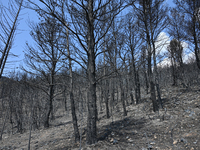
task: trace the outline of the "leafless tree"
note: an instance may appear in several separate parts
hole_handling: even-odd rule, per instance
[[[134,88],[135,92],[136,104],[138,104],[139,103],[141,98],[140,89],[139,72],[139,58],[141,46],[144,41],[142,39],[139,30],[138,22],[136,18],[134,21],[133,15],[129,14],[126,22],[127,26],[125,30],[127,38],[126,42],[128,47],[128,50],[130,54],[131,58],[131,68],[130,66],[132,73],[130,74],[132,74],[134,81]]]
[[[11,49],[13,44],[14,38],[19,20],[19,15],[22,8],[23,0],[16,1],[14,0],[10,0],[8,5],[9,7],[7,8],[2,6],[1,8],[0,6],[1,11],[0,32],[0,40],[2,47],[0,50],[2,53],[0,61],[0,78],[1,78],[8,56],[10,53],[10,49]]]
[[[80,136],[78,128],[77,119],[75,106],[74,97],[73,89],[74,89],[73,75],[72,68],[72,61],[70,52],[69,43],[69,33],[68,28],[66,28],[67,40],[66,38],[67,42],[67,55],[69,58],[69,68],[70,84],[70,88],[69,92],[71,105],[72,118],[74,130],[75,138],[75,142],[78,142],[80,138]]]
[[[55,5],[55,2],[53,0],[52,2],[40,0],[40,2],[44,4],[45,8],[42,8],[31,0],[27,0],[35,6],[33,6],[36,11],[40,13],[52,15],[54,17],[67,27],[69,31],[73,34],[76,40],[80,44],[79,53],[79,58],[84,63],[76,62],[80,65],[87,70],[88,90],[88,112],[87,135],[87,143],[90,144],[96,143],[97,139],[96,126],[97,115],[96,96],[96,58],[103,52],[99,52],[99,47],[104,36],[105,36],[111,25],[114,17],[118,14],[123,3],[120,0],[113,3],[113,10],[103,9],[106,7],[112,2],[111,0],[101,1],[103,0],[93,1],[94,0],[82,1],[84,0],[66,2],[64,1],[59,1],[59,3],[56,3],[56,12],[52,11],[52,5]],[[66,26],[66,20],[65,16],[67,16],[71,19],[67,22],[70,22],[70,26]],[[115,11],[114,15],[109,15],[105,19],[104,15],[110,13],[111,11]],[[100,22],[105,22],[105,20],[109,24],[103,24]],[[100,30],[104,28],[106,30]]]
[[[168,46],[168,50],[169,54],[168,55],[171,61],[172,68],[173,84],[174,85],[176,86],[177,84],[177,79],[180,78],[181,78],[182,81],[182,72],[181,72],[183,69],[183,58],[182,60],[183,52],[183,48],[180,41],[179,41],[175,39],[174,38],[171,42],[170,40],[170,45]],[[178,69],[179,68],[181,69]]]
[[[165,0],[140,0],[142,1],[137,1],[139,2],[139,6],[133,5],[136,10],[138,20],[139,20],[140,31],[143,33],[144,31],[144,38],[147,43],[148,47],[148,74],[149,78],[150,86],[151,99],[153,104],[153,111],[158,111],[160,106],[161,107],[162,107],[161,100],[161,96],[158,78],[157,64],[156,57],[156,50],[155,43],[159,34],[165,29],[168,24],[168,15],[167,17],[168,8],[164,5]],[[155,74],[155,78],[154,78],[152,70],[152,56],[153,58],[153,65]],[[156,87],[159,104],[156,100],[156,95],[155,88]]]
[[[185,35],[187,35],[188,36],[184,38],[194,46],[194,51],[196,59],[196,62],[199,69],[200,69],[200,55],[199,36],[200,31],[199,13],[200,4],[199,0],[176,0],[174,1],[177,7],[176,7],[181,15],[186,16],[184,17],[186,18],[181,20],[185,23],[184,24],[182,27],[184,32],[185,30]]]
[[[55,19],[50,16],[46,16],[46,18],[38,24],[32,26],[31,36],[32,36],[36,43],[36,47],[32,47],[27,42],[27,48],[25,54],[25,62],[27,66],[27,67],[22,69],[33,75],[39,75],[40,81],[44,83],[43,84],[35,85],[37,87],[43,90],[48,96],[46,103],[47,111],[46,116],[44,120],[44,127],[49,127],[49,123],[50,115],[50,113],[53,119],[53,100],[55,96],[59,94],[60,93],[55,93],[56,79],[56,74],[63,66],[63,51],[65,51],[65,48],[63,48],[63,42],[62,37],[63,31],[63,27],[57,23]]]

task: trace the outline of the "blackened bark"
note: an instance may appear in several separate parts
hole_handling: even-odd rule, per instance
[[[87,53],[88,57],[87,74],[88,82],[89,80],[88,95],[88,110],[87,127],[87,131],[86,142],[89,144],[93,144],[97,142],[97,135],[96,131],[97,129],[96,125],[97,117],[96,95],[96,79],[95,57],[94,44],[95,46],[94,31],[94,26],[93,24],[94,20],[93,11],[93,7],[94,3],[93,0],[88,0],[88,18],[87,22],[88,38],[87,37],[88,51]]]
[[[108,93],[106,89],[105,91],[104,97],[106,108],[106,115],[107,119],[110,118],[109,107],[109,102]]]
[[[103,110],[102,107],[103,97],[103,93],[102,86],[100,86],[99,96],[99,100],[100,112]]]
[[[50,82],[49,87],[49,103],[48,101],[49,106],[47,107],[49,107],[48,112],[45,119],[44,127],[47,128],[49,127],[49,123],[50,115],[51,114],[52,121],[54,118],[53,109],[53,105],[54,91],[55,81],[54,83],[55,77],[56,72],[55,74],[55,72],[57,60],[56,61],[55,52],[56,54],[54,47],[54,43],[53,45],[55,31],[53,30],[51,30],[50,32],[51,36],[50,34],[51,44],[50,42],[51,50],[51,58],[52,56],[51,66],[50,80],[49,84]]]
[[[131,103],[134,104],[134,100],[133,95],[131,90],[130,95],[131,99]]]
[[[200,60],[199,55],[200,55],[198,46],[198,42],[196,32],[196,27],[194,23],[193,28],[193,34],[194,40],[195,50],[195,54],[197,66],[200,70]]]
[[[132,78],[134,78],[135,86],[134,85],[135,92],[136,104],[138,104],[141,98],[140,93],[140,83],[139,79],[138,70],[136,69],[135,60],[133,52],[133,50],[131,50],[132,52],[132,65],[134,73],[133,72],[134,77]]]
[[[158,101],[160,109],[161,108],[163,108],[161,98],[160,88],[159,83],[159,78],[158,80],[159,76],[157,68],[156,59],[156,50],[155,45],[153,40],[152,38],[153,48],[153,60],[154,64],[155,78],[155,82],[157,93]]]
[[[120,81],[120,87],[121,91],[120,89],[121,96],[121,100],[123,108],[123,115],[126,116],[127,116],[127,112],[124,98],[124,91],[122,81]]]
[[[75,141],[76,142],[78,142],[80,140],[80,136],[77,122],[77,118],[75,108],[74,98],[73,93],[74,92],[70,91],[70,98],[71,106],[72,120],[74,129]]]
[[[0,140],[1,142],[2,138],[5,127],[8,114],[8,110],[5,115],[5,116],[2,128],[1,131]]]
[[[152,68],[151,61],[151,53],[152,55],[151,50],[148,50],[148,72],[150,84],[150,90],[151,98],[153,106],[153,111],[155,112],[159,110],[159,107],[157,103],[155,89],[155,85],[153,81],[153,75],[152,70],[151,66]]]
[[[103,94],[104,92],[104,97],[106,108],[106,115],[107,119],[110,118],[109,105],[108,90],[109,84],[108,86],[108,82],[105,78],[104,84],[104,88],[103,92],[104,90]],[[105,60],[106,62],[106,59],[105,56],[106,58],[105,49],[106,51],[105,46],[105,41],[106,43],[105,38],[104,36],[104,77],[106,74],[106,68],[105,64],[106,66]]]
[[[153,106],[153,111],[155,112],[159,110],[159,109],[156,99],[155,89],[155,85],[152,80],[151,82],[150,80],[150,88],[151,98]]]
[[[66,29],[67,35],[67,50],[69,59],[69,63],[70,79],[70,92],[69,90],[70,98],[71,107],[72,119],[74,129],[75,141],[76,142],[78,142],[80,139],[80,135],[78,127],[76,112],[75,104],[74,100],[73,87],[73,77],[72,66],[69,47],[69,35],[68,28]],[[67,27],[67,24],[66,25]]]
[[[145,67],[144,74],[145,78],[145,82],[146,88],[145,87],[146,93],[147,95],[149,92],[149,84],[146,71],[146,69]]]
[[[171,85],[176,86],[177,86],[177,75],[176,68],[176,64],[174,62],[176,61],[172,58],[171,57],[172,61],[171,59],[172,66],[172,70],[173,84]]]
[[[46,128],[50,127],[49,126],[50,115],[53,109],[53,98],[51,94],[53,89],[52,90],[52,85],[50,88],[50,97],[47,103],[48,110],[44,123],[44,127]]]
[[[136,91],[137,94],[138,104],[141,99],[140,83],[139,76],[139,71],[137,69],[136,74],[136,82],[137,80],[136,84],[136,88],[137,92]]]
[[[65,111],[69,110],[67,108],[67,99],[64,91],[63,93],[64,103]]]

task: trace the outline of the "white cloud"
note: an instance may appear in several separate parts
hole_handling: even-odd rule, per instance
[[[189,45],[187,45],[189,44],[185,42],[181,42],[182,45],[184,49],[187,49]]]
[[[169,35],[168,37],[167,34],[165,32],[161,32],[158,37],[155,43],[156,49],[156,55],[161,54],[159,55],[164,55],[167,51],[167,46],[169,45],[170,41]]]
[[[169,37],[165,32],[161,32],[159,35],[155,44],[156,46],[156,55],[158,55],[158,54],[162,56],[164,56],[167,52],[167,46],[168,46],[170,42],[170,38]],[[194,53],[189,50],[188,45],[189,47],[188,43],[184,42],[181,43],[184,49],[183,50],[183,62],[186,63],[190,62],[191,60],[195,60],[195,56]],[[157,64],[159,66],[157,67],[162,67],[171,66],[171,63],[169,58],[164,58],[162,61]]]
[[[169,58],[164,58],[163,61],[160,62],[156,65],[159,67],[164,67],[171,66],[171,62]]]
[[[183,56],[183,61],[184,63],[188,63],[192,61],[196,60],[195,55],[193,52],[190,52],[190,53]]]

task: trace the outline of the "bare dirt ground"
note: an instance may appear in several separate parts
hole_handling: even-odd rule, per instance
[[[119,106],[119,111],[115,108],[113,112],[113,117],[106,119],[105,111],[99,113],[99,121],[97,122],[98,130],[97,132],[99,141],[95,144],[90,146],[85,144],[86,134],[85,127],[86,129],[86,114],[83,115],[84,117],[79,116],[79,127],[82,137],[81,145],[78,143],[74,143],[73,128],[71,120],[71,116],[61,111],[58,111],[56,118],[51,124],[51,128],[32,131],[31,145],[31,149],[36,150],[78,150],[81,146],[81,150],[146,150],[150,149],[155,150],[200,150],[200,87],[197,86],[189,89],[182,89],[175,87],[171,87],[162,91],[162,97],[164,108],[157,113],[152,112],[152,105],[148,95],[142,95],[143,102],[137,105],[133,105],[127,106],[128,116],[123,117],[122,109]],[[16,133],[15,135],[4,134],[3,139],[0,143],[0,149],[10,149],[25,150],[27,149],[29,133],[28,131],[23,134]]]

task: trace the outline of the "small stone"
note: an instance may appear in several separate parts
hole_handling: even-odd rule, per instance
[[[130,137],[128,140],[129,142],[133,142],[134,140],[133,141]]]
[[[113,141],[113,144],[117,144],[118,142],[115,138]]]
[[[198,134],[194,132],[189,132],[191,133],[186,133],[182,136],[185,137],[193,137],[198,135]]]
[[[197,144],[197,141],[199,140],[197,140],[196,141],[192,143]]]
[[[153,146],[152,145],[148,145],[148,150],[153,149]]]
[[[157,139],[157,137],[158,136],[154,135],[154,138]]]
[[[183,138],[182,137],[180,141],[186,143],[187,143],[187,140]]]
[[[155,143],[155,141],[150,142],[151,145],[154,145]]]
[[[175,146],[178,142],[178,140],[174,140],[173,143]]]

